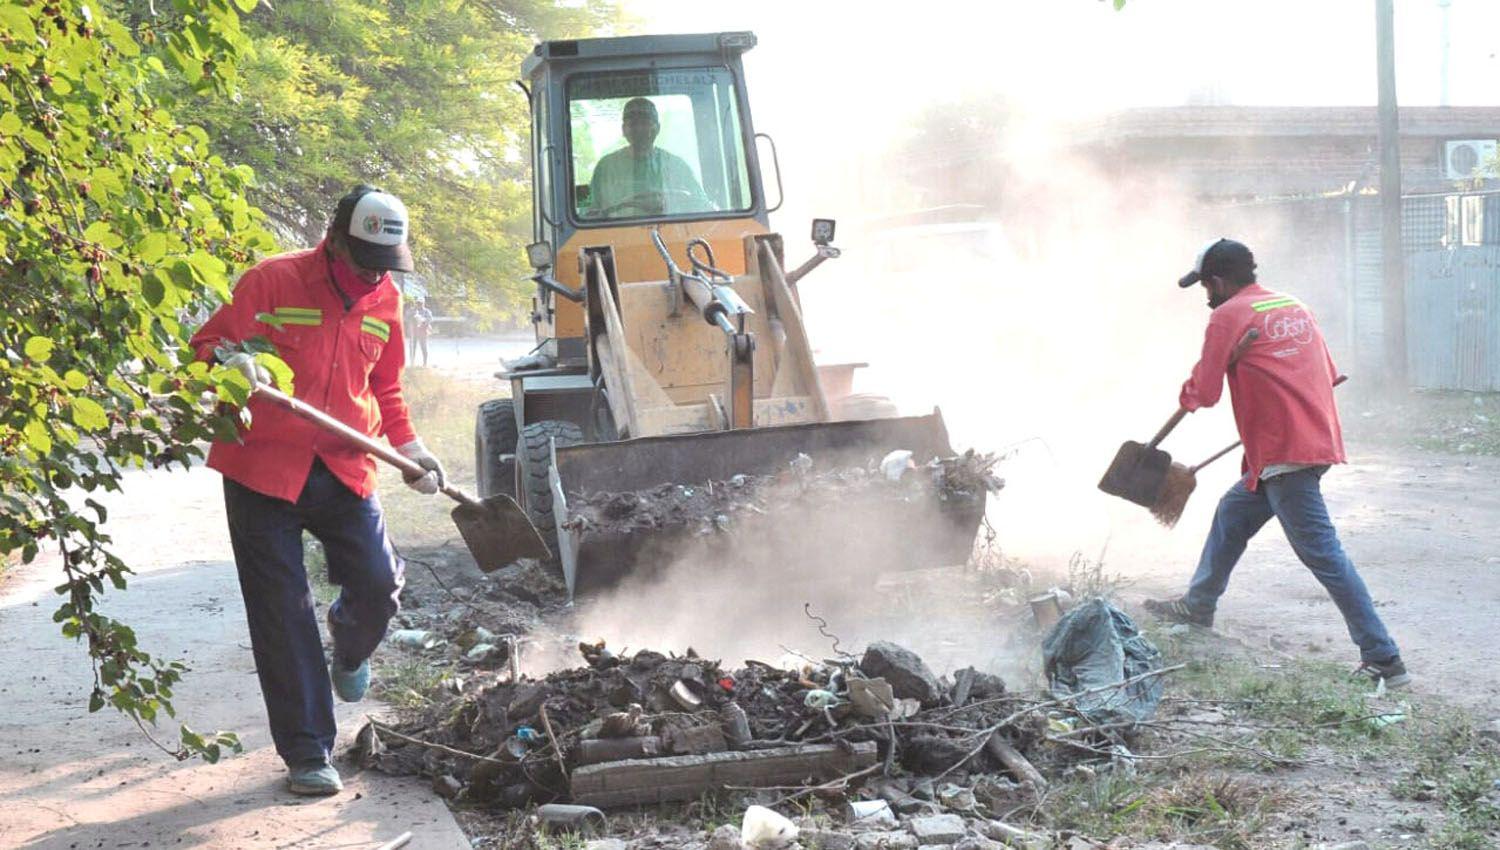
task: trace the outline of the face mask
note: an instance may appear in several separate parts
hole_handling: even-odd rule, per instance
[[[331,268],[336,284],[347,294],[351,296],[358,296],[366,294],[372,291],[386,279],[389,273],[382,273],[381,277],[372,283],[365,280],[346,262],[342,258],[335,256],[331,258]]]

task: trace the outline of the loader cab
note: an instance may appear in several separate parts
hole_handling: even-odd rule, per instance
[[[650,228],[660,226],[675,254],[690,235],[706,237],[732,265],[742,265],[740,243],[745,235],[768,232],[768,213],[740,56],[756,44],[751,32],[549,41],[538,45],[522,66],[532,110],[533,238],[552,250],[555,280],[570,289],[579,286],[578,254],[583,247],[611,246],[621,281],[661,279],[665,271],[650,242]],[[578,364],[585,356],[585,307],[539,285],[532,315],[538,340],[559,365]]]

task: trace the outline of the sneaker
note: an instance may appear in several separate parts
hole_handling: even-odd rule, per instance
[[[288,788],[292,793],[305,796],[327,796],[339,793],[343,790],[343,784],[337,770],[325,760],[322,760],[289,767]]]
[[[1383,680],[1387,689],[1402,688],[1409,684],[1412,680],[1399,656],[1384,663],[1364,662],[1355,670],[1353,675],[1368,679],[1378,685]]]
[[[1212,628],[1214,619],[1213,614],[1204,614],[1196,611],[1189,606],[1183,598],[1168,600],[1149,599],[1144,602],[1144,606],[1147,611],[1162,619],[1177,623],[1181,623],[1204,628]]]
[[[370,685],[370,666],[367,658],[354,668],[347,668],[336,658],[329,663],[329,672],[334,692],[345,702],[358,702],[363,699]]]

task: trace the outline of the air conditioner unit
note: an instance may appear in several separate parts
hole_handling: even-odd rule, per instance
[[[1470,179],[1480,175],[1487,167],[1493,165],[1497,152],[1497,139],[1481,139],[1479,140],[1453,140],[1443,142],[1443,170],[1445,179],[1456,180]]]

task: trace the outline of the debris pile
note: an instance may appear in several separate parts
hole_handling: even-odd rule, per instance
[[[576,532],[628,535],[642,532],[679,531],[706,534],[724,530],[745,519],[795,504],[799,510],[844,509],[854,503],[909,502],[919,504],[934,503],[954,511],[983,501],[986,492],[998,492],[1005,483],[992,472],[1000,456],[971,451],[959,456],[935,458],[919,468],[912,463],[910,451],[892,451],[878,462],[816,471],[811,457],[800,455],[777,474],[759,475],[738,474],[722,481],[708,481],[701,485],[666,484],[644,491],[570,494],[568,515],[562,526]]]
[[[1049,699],[1013,694],[999,677],[968,668],[941,679],[913,652],[889,642],[873,642],[859,659],[849,655],[788,670],[754,660],[735,670],[695,654],[667,655],[648,650],[617,656],[603,642],[578,645],[585,665],[536,679],[512,680],[504,671],[473,677],[449,699],[404,722],[388,725],[371,721],[359,734],[354,755],[366,768],[429,777],[440,794],[474,804],[508,809],[558,801],[605,807],[699,799],[707,792],[798,789],[790,796],[841,794],[858,784],[902,814],[940,808],[997,816],[1038,795],[1047,785],[1044,771],[1060,770],[1118,745],[1119,723],[1094,736],[1071,707],[1072,696]]]

